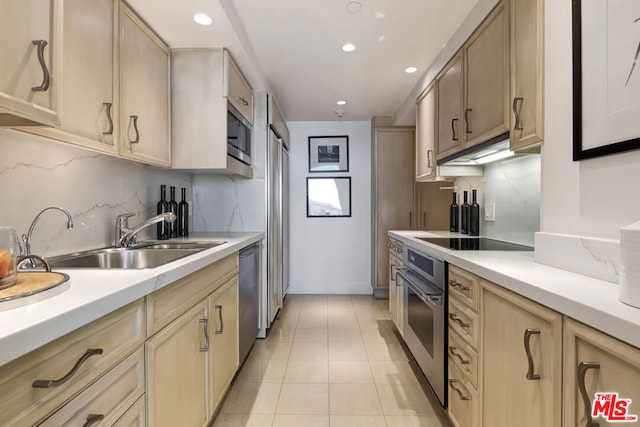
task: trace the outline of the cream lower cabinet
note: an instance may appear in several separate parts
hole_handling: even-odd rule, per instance
[[[640,423],[640,349],[633,347],[572,319],[567,318],[565,322],[564,347],[564,394],[563,398],[564,414],[564,427],[570,427],[628,425],[632,426]],[[603,396],[597,411],[598,417],[592,417],[592,408],[596,399],[596,393],[617,393],[616,399],[606,400]],[[624,412],[627,416],[636,415],[638,421],[628,423],[606,419],[607,414],[622,416]],[[614,401],[617,401],[617,411],[613,411]],[[624,399],[629,399],[628,405],[621,402]],[[621,410],[624,406],[626,411]]]
[[[482,289],[482,385],[480,390],[482,403],[482,426],[560,426],[562,421],[562,315],[489,282],[481,281]]]
[[[210,341],[209,316],[207,300],[205,299],[193,307],[146,342],[148,420],[149,426],[205,426],[208,420],[207,407],[207,360],[211,345]]]
[[[389,249],[389,310],[391,318],[401,335],[403,335],[404,329],[404,286],[402,278],[397,275],[397,270],[403,268],[403,246],[402,242],[390,238]]]

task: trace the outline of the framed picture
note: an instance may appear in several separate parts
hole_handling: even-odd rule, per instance
[[[307,217],[351,217],[351,177],[307,177]]]
[[[349,172],[348,136],[309,136],[309,172]]]
[[[640,52],[640,0],[572,0],[573,48],[573,128],[574,132],[573,151],[574,161],[623,152],[640,148]]]

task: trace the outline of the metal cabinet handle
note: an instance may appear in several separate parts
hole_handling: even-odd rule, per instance
[[[597,362],[580,362],[577,367],[578,381],[578,387],[584,403],[585,413],[587,421],[585,424],[585,427],[599,427],[599,422],[593,422],[591,415],[591,403],[588,395],[586,389],[585,377],[586,373],[589,369],[600,369],[600,364]]]
[[[465,121],[466,127],[465,131],[467,134],[471,134],[472,132],[470,123],[469,112],[470,114],[473,110],[470,108],[467,109],[466,108],[464,113],[465,117]]]
[[[469,360],[464,359],[464,357],[456,351],[457,349],[458,348],[454,346],[450,346],[449,349],[450,352],[452,356],[454,356],[460,363],[464,365],[469,364],[472,362]]]
[[[132,125],[135,131],[135,138],[134,140],[130,140],[128,141],[132,144],[138,144],[140,135],[139,132],[137,125],[138,117],[137,115],[131,115],[130,118],[130,125],[132,122]],[[131,128],[131,124],[129,128],[130,129]]]
[[[528,362],[528,370],[526,374],[527,380],[540,380],[540,375],[534,373],[535,370],[534,363],[530,348],[530,340],[532,335],[540,335],[540,330],[529,328],[525,330],[524,337],[524,347]]]
[[[75,375],[81,366],[86,360],[92,356],[97,355],[103,354],[103,349],[88,349],[76,362],[70,371],[62,377],[58,379],[54,380],[37,380],[32,383],[32,388],[52,388],[57,387],[65,383]]]
[[[450,319],[455,322],[460,326],[464,328],[469,328],[470,326],[470,324],[464,322],[464,321],[457,317],[456,313],[450,313],[449,316]]]
[[[209,344],[208,323],[208,319],[200,319],[199,321],[203,326],[203,332],[205,340],[205,345],[204,347],[200,347],[200,352],[208,352],[209,348]]]
[[[50,84],[50,74],[45,60],[44,53],[45,48],[48,43],[46,40],[33,40],[32,43],[37,46],[37,52],[38,60],[42,69],[43,75],[43,83],[39,86],[35,86],[30,89],[33,91],[48,91]]]
[[[515,121],[514,130],[523,130],[523,127],[521,121],[521,111],[524,98],[520,97],[515,97],[513,100],[512,109],[515,116]]]
[[[456,126],[459,119],[457,118],[453,118],[451,121],[452,137],[452,141],[458,141],[458,138],[456,134]]]
[[[451,388],[457,392],[461,400],[465,401],[470,400],[470,397],[463,394],[461,390],[454,385],[455,384],[459,382],[459,380],[454,379],[450,379],[449,382]]]
[[[86,421],[84,425],[83,423],[83,427],[88,427],[103,420],[105,415],[101,414],[89,414],[86,419]]]
[[[457,288],[463,292],[471,290],[470,289],[470,287],[465,286],[461,283],[453,279],[452,278],[449,282],[449,285],[452,287]]]
[[[216,333],[218,335],[223,334],[224,329],[224,325],[222,313],[223,307],[222,305],[215,305],[215,309],[218,311],[218,315],[220,324],[220,329],[215,331],[215,335]]]
[[[412,218],[412,212],[409,212],[409,226],[411,229],[413,225],[411,224],[413,223]]]
[[[423,211],[422,220],[422,224],[423,228],[426,228],[426,212]]]
[[[393,281],[397,280],[397,273],[395,277],[394,274],[393,268],[397,266],[395,264],[391,264],[390,267],[390,277],[391,277]]]
[[[433,158],[434,150],[431,149],[427,151],[427,159],[428,163],[427,167],[429,168],[433,168],[433,164],[432,160]]]
[[[244,106],[248,106],[249,104],[247,100],[243,97],[239,97],[238,99]]]
[[[106,102],[102,105],[106,107],[106,111],[108,122],[109,122],[109,126],[108,130],[102,133],[104,135],[112,135],[113,133],[113,121],[111,111],[112,107],[112,103]]]

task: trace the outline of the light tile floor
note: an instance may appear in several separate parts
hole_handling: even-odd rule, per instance
[[[397,335],[389,316],[387,300],[376,300],[370,296],[314,295],[291,295],[286,298],[285,305],[267,338],[258,340],[236,378],[214,423],[214,427],[386,427],[437,427],[450,425],[442,409]]]

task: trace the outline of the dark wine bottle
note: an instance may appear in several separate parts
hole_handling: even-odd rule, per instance
[[[450,207],[450,232],[459,232],[459,206],[457,203],[457,193],[453,191],[453,198],[452,203]]]
[[[166,185],[161,185],[161,196],[159,201],[157,204],[157,214],[168,212],[169,208],[168,203],[166,199]],[[163,240],[169,238],[169,231],[168,224],[163,221],[157,223],[157,240]]]
[[[480,207],[477,201],[477,190],[473,189],[472,192],[472,203],[470,207],[469,233],[469,235],[475,236],[479,236],[479,225]]]
[[[181,200],[178,205],[178,236],[188,236],[189,224],[189,218],[188,220],[189,212],[189,208],[188,204],[186,200],[186,188],[182,187],[181,190]]]
[[[460,232],[463,234],[469,234],[470,205],[468,203],[468,192],[464,190],[463,194],[463,198],[464,202],[461,207],[461,217]]]
[[[168,222],[169,228],[169,238],[173,238],[178,236],[178,225],[177,221],[178,209],[178,204],[175,198],[175,186],[170,186],[170,199],[168,203],[169,207],[169,212],[176,214],[176,220]]]

